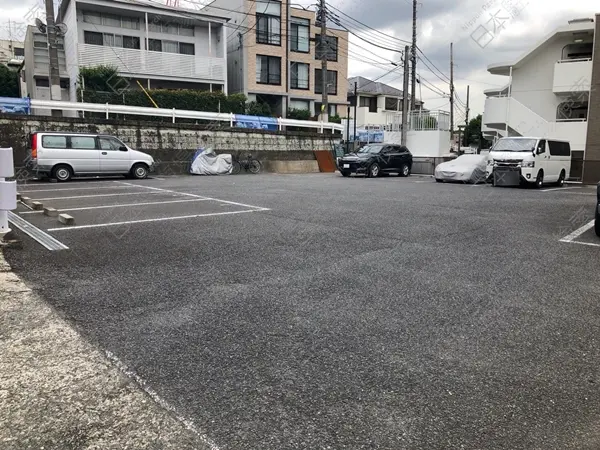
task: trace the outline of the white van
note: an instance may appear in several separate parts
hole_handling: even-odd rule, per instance
[[[570,176],[571,162],[571,150],[569,141],[532,137],[506,137],[498,140],[494,146],[490,149],[486,169],[487,178],[492,180],[495,186],[517,186],[532,183],[539,188],[548,183],[556,183],[562,186],[565,180]]]
[[[96,134],[67,133],[53,132],[36,132],[31,135],[31,160],[29,165],[39,176],[49,176],[60,181],[67,181],[76,176],[103,175],[116,175],[120,174],[139,179],[146,178],[149,172],[154,170],[154,159],[148,154],[132,149],[118,139],[112,136]]]

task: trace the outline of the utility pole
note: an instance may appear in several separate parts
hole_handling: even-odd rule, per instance
[[[405,45],[405,47],[403,58],[403,71],[404,69],[403,78],[403,91],[402,114],[401,141],[401,145],[406,146],[407,136],[408,113],[409,105],[408,97],[409,81],[409,57],[410,47]]]
[[[356,148],[356,144],[355,143],[356,139],[357,127],[357,116],[358,98],[358,94],[357,90],[358,82],[355,81],[354,86],[354,129],[353,150],[357,149]]]
[[[417,40],[417,0],[413,0],[413,23],[412,36],[411,59],[411,67],[412,71],[411,76],[411,95],[410,110],[412,113],[415,109],[416,87],[416,56],[417,48],[416,44]]]
[[[321,70],[322,76],[322,112],[321,120],[324,122],[328,122],[328,113],[329,109],[328,102],[328,74],[327,55],[326,36],[327,32],[326,21],[326,5],[325,0],[319,0],[320,20],[321,30],[319,46],[320,44],[322,66]]]
[[[450,45],[450,126],[451,138],[453,141],[454,133],[454,86],[453,82],[454,78],[454,74],[453,51],[453,42]]]
[[[469,101],[470,87],[468,84],[467,89],[466,105],[465,118],[465,134],[464,132],[465,146],[470,144],[468,143],[469,137],[467,136],[467,132],[469,125]]]
[[[46,18],[47,35],[49,59],[49,67],[50,97],[52,101],[60,101],[61,99],[60,77],[59,68],[57,43],[57,39],[55,26],[54,5],[53,0],[45,0]],[[62,110],[58,110],[52,109],[52,116],[62,116]]]

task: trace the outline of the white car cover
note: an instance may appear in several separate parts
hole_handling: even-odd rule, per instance
[[[445,181],[456,181],[477,183],[485,180],[487,159],[487,154],[466,154],[460,156],[453,160],[442,163],[436,167],[434,175],[436,180]]]
[[[229,154],[223,154],[217,155],[213,149],[199,149],[194,156],[191,166],[190,171],[191,174],[204,175],[210,175],[231,174],[232,170],[232,156]]]

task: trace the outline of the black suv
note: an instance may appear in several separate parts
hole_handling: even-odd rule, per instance
[[[345,155],[338,160],[338,167],[341,173],[345,177],[349,176],[353,173],[364,173],[369,177],[375,177],[380,176],[385,173],[397,173],[401,176],[407,176],[411,173],[413,158],[407,147],[394,144],[389,144],[377,143],[375,144],[368,144],[360,149],[357,153],[352,153]]]
[[[597,194],[595,217],[595,231],[596,235],[600,237],[600,183],[598,183],[597,188]]]

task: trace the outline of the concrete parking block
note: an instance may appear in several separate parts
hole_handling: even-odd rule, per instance
[[[32,210],[44,210],[43,203],[37,201],[33,201],[30,206],[34,209]]]
[[[67,214],[59,214],[58,217],[59,222],[66,225],[73,225],[75,224],[75,220],[71,215]]]
[[[30,197],[22,196],[20,200],[21,200],[21,202],[27,205],[30,205],[33,200]]]
[[[54,208],[50,207],[46,207],[42,210],[44,211],[44,215],[51,217],[57,217],[58,215],[58,211]]]

